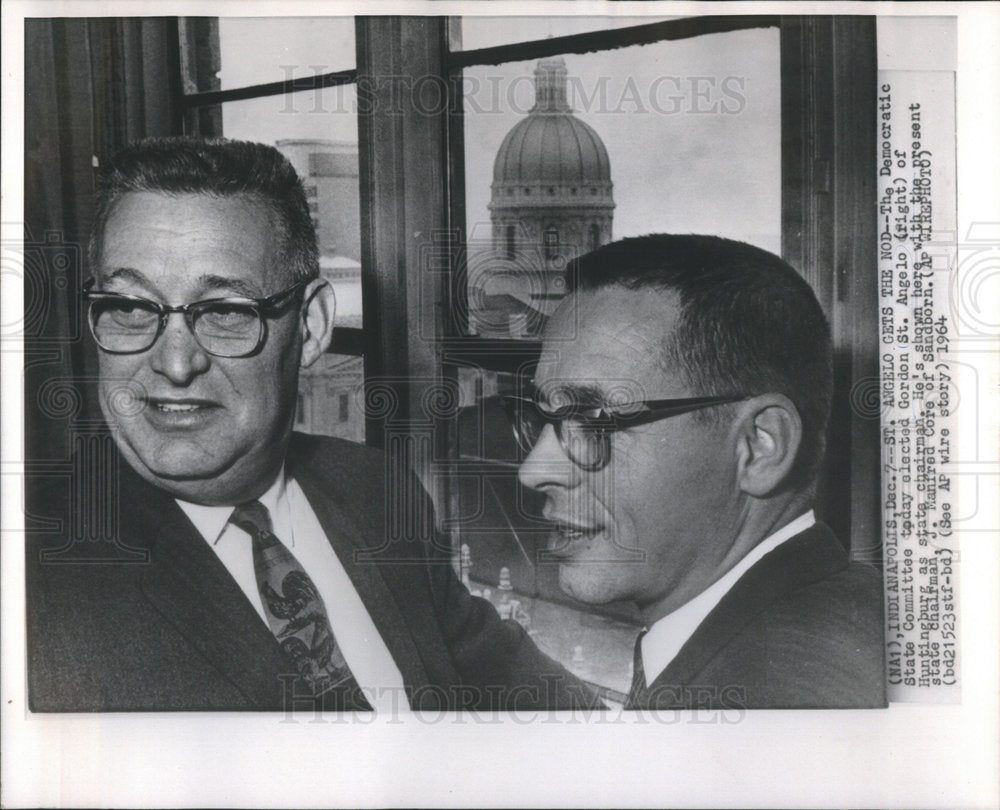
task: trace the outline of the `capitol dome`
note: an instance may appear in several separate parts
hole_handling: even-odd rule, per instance
[[[495,158],[490,205],[491,249],[478,254],[467,270],[470,295],[470,329],[473,334],[513,337],[536,336],[542,322],[566,294],[565,270],[571,259],[611,241],[614,205],[609,155],[597,131],[574,116],[567,100],[567,68],[562,57],[540,60],[535,69],[535,105],[506,135]]]
[[[494,203],[506,204],[505,196],[523,197],[534,192],[542,197],[558,195],[563,198],[566,187],[572,189],[571,193],[585,198],[599,195],[604,203],[611,195],[611,177],[608,153],[600,137],[594,129],[573,115],[566,97],[566,81],[567,71],[564,60],[560,57],[540,61],[535,69],[536,101],[528,116],[516,124],[505,137],[495,158],[493,177]],[[545,186],[556,186],[551,191]]]

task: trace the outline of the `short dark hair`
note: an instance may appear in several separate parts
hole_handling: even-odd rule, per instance
[[[234,140],[178,137],[145,139],[131,144],[102,165],[98,176],[94,219],[89,254],[92,271],[96,273],[99,264],[105,225],[113,204],[126,193],[148,191],[171,195],[202,194],[220,197],[251,197],[264,202],[277,217],[281,239],[280,256],[295,280],[317,277],[319,270],[316,234],[301,181],[291,164],[276,148],[258,143]]]
[[[677,292],[681,309],[680,321],[664,349],[664,364],[679,371],[696,394],[707,395],[782,393],[794,403],[802,420],[803,436],[792,479],[813,483],[823,458],[833,387],[832,352],[829,324],[811,287],[791,266],[774,254],[745,243],[708,235],[655,234],[612,242],[571,262],[567,272],[567,289],[585,291],[616,285],[630,289],[655,288]],[[701,418],[711,419],[713,409],[707,409]]]

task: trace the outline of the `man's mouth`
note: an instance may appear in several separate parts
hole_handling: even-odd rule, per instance
[[[601,531],[601,527],[574,523],[556,519],[550,519],[553,531],[549,545],[549,551],[558,555],[571,553],[578,544],[591,538]]]
[[[146,397],[146,403],[157,409],[165,411],[188,411],[203,408],[214,407],[215,403],[209,400],[198,398],[168,398]]]
[[[565,524],[557,524],[556,529],[559,533],[568,539],[573,540],[592,535],[597,532],[596,528],[569,525]]]
[[[212,401],[196,398],[158,398],[150,397],[146,399],[147,407],[147,418],[151,419],[153,423],[163,429],[190,428],[201,425],[218,409],[218,405]]]

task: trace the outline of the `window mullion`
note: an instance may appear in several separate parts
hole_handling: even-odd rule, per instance
[[[446,458],[447,433],[454,416],[447,407],[450,401],[457,407],[457,393],[444,377],[438,344],[448,299],[447,257],[440,254],[447,221],[446,168],[447,103],[441,58],[447,41],[444,17],[358,17],[357,26],[359,114],[359,158],[362,228],[362,278],[368,444],[386,448],[394,471],[416,470],[441,504],[446,478],[430,475],[435,460]]]

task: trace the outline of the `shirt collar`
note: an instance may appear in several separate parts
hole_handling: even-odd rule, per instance
[[[227,526],[235,505],[226,505],[210,506],[174,499],[209,544],[214,545],[218,542]],[[286,486],[284,465],[274,482],[257,500],[267,508],[272,520],[274,534],[279,537],[288,537],[287,529],[288,525]]]
[[[671,613],[656,621],[642,639],[642,656],[647,685],[653,682],[672,661],[683,646],[702,622],[743,575],[764,556],[791,538],[813,526],[816,522],[813,510],[809,510],[764,539],[724,575],[698,595]]]

